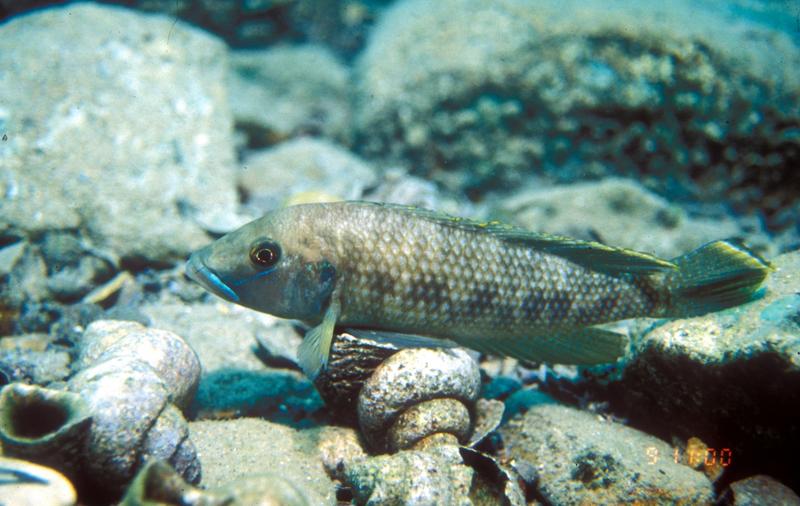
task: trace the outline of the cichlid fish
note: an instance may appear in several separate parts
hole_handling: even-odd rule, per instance
[[[670,317],[696,315],[751,301],[770,269],[769,264],[735,241],[716,241],[669,261],[644,253],[565,237],[534,233],[495,222],[481,223],[409,207],[365,202],[340,202],[293,206],[273,211],[190,255],[186,273],[210,291],[226,300],[281,317],[305,321],[314,326],[306,335],[299,351],[299,362],[305,373],[314,378],[326,364],[335,327],[367,328],[448,339],[479,351],[536,361],[577,364],[612,362],[622,354],[627,341],[625,336],[593,325],[634,317]]]

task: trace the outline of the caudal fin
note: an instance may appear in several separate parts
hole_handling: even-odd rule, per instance
[[[666,279],[671,301],[665,315],[675,317],[697,315],[739,305],[752,300],[757,296],[761,284],[773,268],[767,261],[757,255],[738,240],[721,240],[709,243],[689,253],[671,260],[677,267],[676,271],[668,275]]]

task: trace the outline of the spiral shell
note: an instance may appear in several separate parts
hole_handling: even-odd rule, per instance
[[[458,349],[402,349],[379,365],[363,386],[358,397],[358,414],[361,431],[370,446],[379,451],[395,451],[408,448],[435,434],[451,434],[456,441],[466,442],[472,429],[471,411],[479,393],[480,385],[480,374],[477,365],[466,352]]]
[[[68,390],[80,394],[88,405],[93,420],[85,450],[85,467],[95,485],[113,495],[119,492],[133,477],[142,462],[149,458],[161,458],[168,462],[190,482],[199,482],[200,468],[194,447],[188,437],[188,429],[179,408],[189,403],[199,382],[200,366],[197,356],[184,340],[171,332],[147,328],[135,322],[101,320],[91,324],[84,333],[79,363],[84,368],[67,383]]]

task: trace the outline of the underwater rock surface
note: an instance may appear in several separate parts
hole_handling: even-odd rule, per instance
[[[423,451],[402,451],[391,455],[377,456],[353,463],[345,469],[345,482],[352,487],[355,500],[359,504],[391,505],[396,504],[415,504],[426,505],[443,504],[463,506],[470,505],[469,492],[472,480],[473,470],[463,464],[456,445],[444,445]]]
[[[314,424],[314,415],[322,406],[322,401],[315,391],[312,383],[295,366],[287,367],[294,359],[301,337],[294,330],[290,322],[220,301],[187,305],[175,301],[163,300],[142,307],[142,311],[151,318],[154,326],[181,333],[199,356],[204,369],[192,407],[200,417],[217,416],[221,413],[234,413],[244,416],[265,416],[271,420],[294,424]],[[256,353],[258,341],[270,341],[282,359],[268,368]]]
[[[728,10],[716,2],[675,1],[668,4],[634,0],[615,2],[504,0],[488,3],[477,0],[408,0],[395,3],[379,21],[356,65],[358,148],[367,155],[404,166],[456,188],[480,194],[493,187],[513,187],[534,174],[545,174],[555,180],[572,181],[581,177],[620,174],[642,178],[647,186],[678,198],[728,198],[742,210],[763,209],[772,225],[785,228],[797,219],[798,179],[788,175],[798,159],[800,112],[800,78],[793,69],[800,67],[800,50],[791,27],[777,5],[760,16],[747,17],[748,9],[734,2]]]
[[[302,199],[303,194],[312,198],[316,195],[322,196],[324,200],[338,199],[343,200],[358,200],[362,198],[366,189],[376,185],[378,178],[375,170],[363,160],[341,147],[329,141],[307,137],[301,137],[277,145],[271,149],[253,152],[243,161],[238,180],[239,187],[246,196],[247,205],[255,209],[260,214],[285,204],[290,199]]]
[[[350,71],[325,46],[302,45],[298,46],[281,46],[265,50],[241,50],[232,52],[228,82],[228,93],[231,109],[237,129],[245,133],[248,147],[253,149],[274,144],[297,135],[321,135],[326,138],[346,141],[350,136]]]
[[[776,270],[767,279],[765,297],[746,305],[694,318],[661,322],[636,343],[632,361],[625,368],[621,381],[611,386],[608,398],[617,412],[630,419],[633,424],[665,437],[676,436],[684,439],[694,436],[701,438],[709,447],[732,449],[731,471],[745,472],[752,467],[797,485],[797,475],[786,475],[780,471],[800,450],[800,420],[789,407],[800,404],[800,252],[791,252],[772,260]]]
[[[224,88],[226,53],[224,45],[213,37],[162,16],[138,14],[124,9],[86,4],[74,4],[63,8],[44,10],[11,20],[0,29],[0,101],[0,123],[7,138],[0,146],[4,168],[0,182],[0,233],[20,236],[65,229],[84,237],[90,237],[96,246],[112,250],[125,260],[164,261],[179,259],[206,241],[205,235],[193,218],[198,212],[205,215],[233,213],[235,202],[231,121]],[[86,30],[87,26],[104,26],[103,30]]]
[[[304,492],[310,505],[335,505],[335,496],[333,484],[326,474],[316,448],[316,433],[312,431],[297,431],[289,427],[254,418],[241,418],[236,420],[214,421],[199,421],[190,423],[191,438],[196,444],[203,468],[203,486],[217,488],[250,475],[279,472],[281,477]]]
[[[500,209],[510,217],[509,221],[527,229],[582,238],[653,253],[663,258],[674,258],[698,247],[714,237],[733,237],[741,234],[740,226],[726,215],[704,218],[690,217],[687,212],[629,179],[607,178],[597,182],[578,183],[543,189],[533,189],[518,191],[498,204]]]
[[[536,494],[548,504],[576,505],[581,504],[620,504],[640,501],[645,504],[710,504],[713,497],[713,488],[710,481],[701,473],[683,465],[674,463],[671,457],[672,449],[663,441],[636,430],[577,409],[553,403],[544,403],[533,407],[523,415],[512,420],[500,430],[504,445],[504,452],[519,465],[519,461],[524,461],[535,469]]]

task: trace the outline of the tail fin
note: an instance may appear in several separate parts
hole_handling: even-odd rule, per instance
[[[739,305],[752,300],[758,295],[759,288],[769,272],[774,270],[769,263],[746,247],[740,240],[721,240],[709,243],[687,254],[677,257],[671,261],[679,268],[675,272],[668,275],[665,281],[669,290],[671,301],[665,316],[680,317],[697,315]]]

